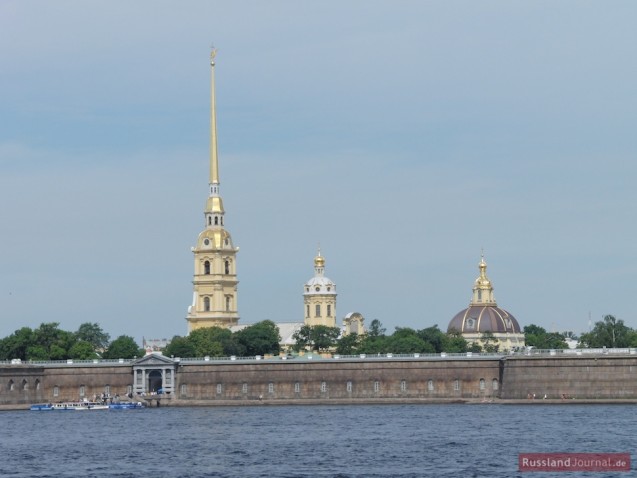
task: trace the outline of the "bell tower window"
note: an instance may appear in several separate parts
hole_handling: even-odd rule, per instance
[[[207,275],[211,274],[210,273],[210,263],[209,261],[205,261],[204,264],[204,273]]]
[[[204,311],[210,311],[210,298],[208,297],[204,297],[203,302],[204,307]]]
[[[227,259],[225,262],[225,273],[226,275],[230,274],[230,263]]]
[[[218,225],[219,219],[218,217],[215,217],[215,225]]]

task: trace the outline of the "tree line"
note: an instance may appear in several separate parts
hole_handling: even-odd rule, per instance
[[[144,356],[144,350],[139,348],[131,336],[122,335],[110,342],[110,334],[104,332],[97,323],[82,323],[76,332],[65,331],[59,328],[59,322],[43,323],[35,329],[24,327],[17,330],[12,334],[0,340],[0,360],[8,360],[19,359],[23,361],[41,361],[74,359],[78,360],[130,358]]]
[[[338,327],[315,326],[302,326],[294,335],[293,351],[332,352],[343,355],[394,353],[398,354],[427,353],[506,352],[493,334],[489,332],[482,334],[480,344],[467,342],[458,331],[442,332],[437,325],[418,330],[406,327],[398,327],[389,335],[379,320],[372,320],[366,333],[343,335]],[[0,341],[0,360],[20,359],[24,361],[112,359],[141,357],[145,353],[130,336],[122,335],[112,341],[97,323],[82,323],[76,332],[65,331],[59,328],[59,323],[43,323],[37,328],[22,327]],[[266,320],[251,325],[235,332],[219,327],[208,327],[195,330],[186,336],[175,336],[163,351],[164,355],[178,357],[205,357],[275,355],[281,353],[279,329],[274,322]],[[584,348],[616,348],[637,347],[637,330],[628,327],[622,320],[607,314],[601,321],[595,323],[593,328],[579,337],[578,346]],[[525,344],[539,349],[563,349],[568,347],[566,338],[576,338],[572,332],[559,333],[549,332],[542,327],[532,324],[524,327]]]

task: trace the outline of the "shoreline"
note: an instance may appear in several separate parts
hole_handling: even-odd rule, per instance
[[[368,405],[434,405],[445,404],[468,405],[528,405],[532,406],[553,405],[637,405],[637,398],[623,399],[499,399],[460,398],[418,399],[293,399],[261,400],[257,399],[243,400],[188,400],[162,398],[158,407],[156,403],[150,403],[147,408],[194,407],[222,407],[293,406]],[[6,404],[0,406],[0,411],[15,411],[20,410],[29,411],[31,404]]]

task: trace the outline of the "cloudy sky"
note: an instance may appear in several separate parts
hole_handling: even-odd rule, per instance
[[[313,260],[319,244],[326,259],[326,273],[338,286],[337,316],[358,310],[370,321],[378,318],[390,332],[397,326],[443,328],[469,302],[482,248],[498,302],[524,325],[537,324],[551,330],[587,331],[589,322],[611,313],[636,328],[637,258],[635,207],[637,200],[637,3],[630,1],[240,1],[57,1],[3,0],[0,5],[0,338],[21,327],[57,321],[64,330],[75,330],[82,322],[97,322],[112,336],[160,338],[186,334],[186,310],[192,299],[193,256],[190,250],[204,224],[203,211],[208,191],[209,105],[209,54],[211,43],[218,48],[216,76],[221,188],[226,210],[226,226],[238,247],[240,322],[303,320],[302,285],[313,275]]]

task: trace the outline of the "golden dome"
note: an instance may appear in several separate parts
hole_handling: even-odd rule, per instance
[[[233,248],[230,234],[224,229],[217,228],[213,229],[207,229],[201,232],[198,238],[197,245],[198,249],[231,249]]]

